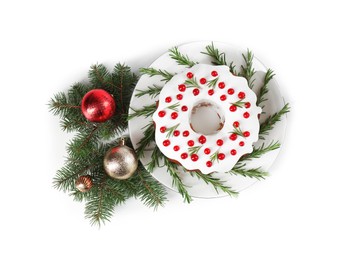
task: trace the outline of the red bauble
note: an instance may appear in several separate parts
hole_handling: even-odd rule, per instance
[[[114,115],[116,107],[115,101],[112,95],[102,89],[93,89],[86,94],[82,99],[81,108],[83,114],[89,121],[94,122],[104,122],[111,118]]]

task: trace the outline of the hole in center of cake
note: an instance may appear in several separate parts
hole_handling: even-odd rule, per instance
[[[223,128],[225,120],[224,115],[220,108],[214,103],[207,100],[203,100],[196,103],[193,107],[191,111],[190,118],[190,124],[192,129],[197,133],[205,135],[210,135],[215,134]]]

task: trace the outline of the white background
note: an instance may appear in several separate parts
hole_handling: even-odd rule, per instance
[[[82,1],[2,1],[0,3],[0,88],[1,92],[0,209],[0,259],[233,259],[336,259],[337,224],[336,203],[337,199],[336,140],[336,128],[332,125],[336,118],[336,79],[337,41],[333,37],[336,33],[337,16],[333,1],[278,1],[195,1]],[[72,201],[70,197],[52,188],[52,179],[57,169],[62,166],[65,154],[65,142],[70,137],[59,128],[58,118],[51,115],[46,105],[54,93],[65,90],[75,81],[84,80],[91,64],[104,62],[110,69],[118,61],[129,63],[135,71],[139,66],[146,66],[169,48],[178,44],[199,40],[221,41],[252,49],[256,56],[275,71],[283,93],[292,106],[292,111],[288,118],[287,134],[281,153],[271,170],[272,176],[243,192],[237,200],[228,198],[208,200],[197,199],[190,205],[184,204],[178,194],[169,193],[169,202],[155,213],[134,199],[118,209],[111,222],[99,229],[90,226],[83,216],[83,205]]]

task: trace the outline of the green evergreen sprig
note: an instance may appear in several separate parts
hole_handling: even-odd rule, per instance
[[[234,130],[230,133],[233,133],[242,137],[244,137],[243,131],[242,131],[240,127],[234,127]]]
[[[263,102],[267,101],[267,100],[266,96],[269,91],[268,85],[271,80],[272,80],[275,75],[273,71],[274,70],[268,69],[265,75],[263,84],[259,91],[257,95],[257,103],[256,101],[257,106],[260,106]],[[262,109],[264,108],[262,105]]]
[[[245,169],[246,165],[244,164],[239,164],[241,165],[236,165],[233,169],[229,171],[230,174],[237,175],[245,177],[254,178],[258,180],[264,179],[268,176],[268,172],[262,170],[260,167],[256,168],[249,169]]]
[[[144,130],[144,135],[142,139],[137,143],[137,147],[136,152],[138,156],[139,157],[143,157],[147,147],[153,142],[155,141],[155,130],[154,123],[155,122],[151,121],[146,126],[141,129]]]
[[[219,79],[218,77],[217,77],[213,79],[208,82],[207,85],[209,88],[214,88],[216,85]]]
[[[138,79],[131,71],[129,67],[121,64],[117,64],[111,73],[104,65],[93,65],[88,73],[89,79],[89,84],[77,83],[72,86],[67,93],[60,93],[55,95],[48,104],[51,112],[60,117],[61,127],[66,131],[75,131],[76,133],[72,140],[68,141],[67,148],[68,155],[63,167],[57,171],[53,181],[54,187],[69,194],[76,201],[85,201],[85,216],[89,219],[92,224],[100,225],[109,220],[113,214],[116,206],[126,202],[127,198],[134,197],[139,198],[146,205],[155,208],[162,205],[166,200],[166,192],[162,185],[152,178],[142,165],[139,165],[133,177],[127,180],[116,180],[109,177],[105,172],[103,165],[103,157],[110,148],[118,145],[120,135],[127,129],[127,112],[129,108],[129,104],[134,87]],[[97,88],[104,89],[113,95],[116,103],[116,108],[115,115],[109,120],[103,123],[94,123],[87,121],[81,112],[80,105],[85,94],[89,91]],[[84,175],[89,175],[93,181],[93,187],[87,192],[83,193],[78,191],[75,186],[75,182],[77,178]],[[132,148],[131,144],[128,140],[127,145]],[[116,140],[111,142],[112,138]]]
[[[159,76],[163,78],[162,81],[166,82],[170,80],[170,79],[175,75],[170,73],[165,70],[156,69],[152,68],[142,68],[138,71],[140,71],[141,75],[147,75],[151,77],[155,76]]]
[[[177,102],[167,107],[167,109],[174,110],[172,111],[178,112],[179,110],[178,109],[179,105],[180,107],[179,102]]]
[[[209,56],[213,59],[212,64],[215,65],[227,65],[226,58],[226,56],[224,52],[220,52],[217,48],[216,49],[213,42],[209,45],[208,45],[205,47],[206,51],[201,53]]]
[[[181,54],[177,47],[174,47],[169,50],[169,56],[174,60],[178,63],[177,64],[189,67],[191,67],[197,64],[197,62],[191,61],[189,57],[186,55]]]
[[[230,62],[229,65],[226,60],[226,54],[223,52],[221,52],[215,47],[213,41],[211,44],[206,46],[206,51],[201,53],[206,55],[212,58],[212,64],[215,65],[225,65],[229,67],[232,74],[237,75],[237,71],[236,73],[234,62]]]
[[[199,152],[202,147],[203,146],[196,146],[192,147],[189,147],[188,150],[189,155],[196,154]]]
[[[270,132],[274,127],[277,122],[281,121],[282,116],[283,116],[290,112],[290,107],[288,103],[286,104],[285,104],[281,110],[268,117],[264,122],[260,124],[259,138],[263,140],[265,139],[264,136],[269,134],[269,130]]]
[[[70,154],[64,167],[61,168],[54,179],[54,187],[65,192],[69,192],[72,197],[77,201],[86,201],[85,214],[92,224],[101,224],[110,219],[114,212],[114,208],[118,205],[125,202],[129,197],[137,197],[143,201],[145,205],[155,208],[162,205],[166,200],[166,192],[162,185],[152,178],[150,174],[140,165],[132,178],[123,181],[113,179],[107,176],[103,168],[103,158],[107,150],[112,146],[118,145],[117,140],[111,143],[97,146],[96,142],[91,142],[90,146],[91,148],[87,153],[87,157],[80,157]],[[94,184],[91,190],[85,193],[78,192],[75,188],[75,180],[80,176],[89,174],[92,177]],[[126,143],[130,146],[132,144]]]
[[[157,145],[153,149],[151,156],[151,160],[146,166],[147,170],[151,173],[153,172],[156,167],[161,167],[160,163],[160,159],[161,161],[163,155]]]
[[[145,205],[153,208],[156,209],[160,206],[163,206],[164,204],[167,200],[166,196],[166,192],[163,186],[162,185],[158,185],[158,182],[154,180],[147,170],[142,167],[138,175],[136,176],[138,177],[140,181],[135,181],[135,183],[136,197],[140,198],[140,199]]]
[[[210,160],[213,164],[216,160],[218,162],[219,161],[218,157],[219,153],[219,148],[217,151],[213,153],[210,157]]]
[[[144,116],[146,118],[152,116],[153,114],[156,110],[156,104],[150,104],[152,105],[143,106],[143,107],[139,109],[129,108],[135,113],[133,113],[128,116],[128,120],[130,120],[136,117]]]
[[[237,197],[238,196],[238,192],[233,190],[232,189],[231,187],[223,185],[225,184],[225,181],[221,181],[220,179],[214,177],[210,174],[202,174],[201,172],[197,171],[189,171],[189,172],[192,176],[196,176],[197,178],[202,180],[207,184],[212,185],[216,192],[219,193],[219,189],[220,190],[229,195],[233,197]]]
[[[152,98],[156,98],[160,93],[162,89],[162,87],[158,86],[154,84],[155,85],[150,86],[145,90],[135,90],[138,92],[134,95],[139,98],[140,97],[147,95],[148,95]]]
[[[166,136],[166,138],[170,138],[173,134],[175,130],[179,127],[180,124],[179,123],[171,127],[167,128],[165,132],[167,133]]]
[[[280,148],[281,144],[277,141],[272,141],[271,143],[266,146],[264,143],[259,147],[254,147],[252,152],[249,154],[245,155],[240,158],[239,162],[248,161],[254,159],[259,158],[263,155],[269,152]]]
[[[244,99],[241,99],[233,103],[230,104],[237,106],[235,107],[240,107],[240,108],[244,107],[244,106],[246,102],[242,101]]]
[[[249,50],[248,49],[246,54],[242,54],[243,60],[244,58],[245,65],[241,65],[241,73],[238,75],[245,77],[248,83],[248,86],[252,89],[254,86],[255,79],[253,79],[253,75],[254,76],[256,72],[254,68],[253,67],[253,61],[254,57],[253,53]]]
[[[195,77],[194,78],[186,80],[184,84],[185,84],[187,88],[201,88],[198,83]]]
[[[186,188],[186,186],[182,181],[179,175],[178,168],[177,164],[176,164],[172,162],[166,157],[162,155],[160,156],[164,159],[164,164],[167,168],[168,172],[172,178],[172,185],[178,189],[178,191],[182,196],[184,200],[184,202],[190,203],[193,199],[192,198],[188,192]]]

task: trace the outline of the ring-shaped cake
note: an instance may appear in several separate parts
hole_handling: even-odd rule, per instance
[[[161,90],[157,109],[153,116],[156,127],[155,137],[157,146],[166,157],[177,162],[188,170],[198,170],[205,174],[230,171],[244,154],[251,153],[253,149],[253,143],[257,141],[260,127],[258,118],[262,108],[256,106],[256,95],[249,87],[246,79],[232,74],[228,66],[215,66],[203,64],[197,64],[172,77]]]

